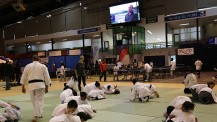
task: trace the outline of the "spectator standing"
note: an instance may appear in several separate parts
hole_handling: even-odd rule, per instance
[[[76,66],[75,75],[76,73],[76,79],[78,79],[78,86],[80,92],[81,90],[81,79],[83,83],[83,86],[87,85],[86,84],[85,69],[84,56],[80,56],[80,59]]]
[[[171,58],[170,66],[170,70],[171,78],[174,78],[174,74],[176,66],[176,64],[173,58]]]
[[[202,67],[203,63],[198,59],[197,59],[194,64],[195,64],[198,78],[200,78],[200,74]]]
[[[12,63],[11,65],[8,59],[5,64],[2,65],[4,66],[2,66],[4,78],[6,82],[6,85],[5,90],[10,90],[11,88],[11,83],[10,85],[11,80],[15,78],[15,74],[14,69],[12,65]]]
[[[105,59],[104,58],[100,64],[101,75],[100,76],[100,82],[102,78],[104,75],[104,80],[106,83],[106,75],[107,67]]]

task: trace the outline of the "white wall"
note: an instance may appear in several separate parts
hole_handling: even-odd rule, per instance
[[[108,29],[107,31],[103,32],[103,40],[105,41],[109,41],[109,49],[113,49],[113,34],[112,29]]]
[[[151,34],[146,31],[145,32],[145,39],[146,43],[152,43],[161,42],[165,42],[166,40],[165,32],[165,28],[164,15],[159,15],[158,18],[158,22],[154,23],[152,23],[146,24],[146,19],[144,19],[146,18],[142,19],[142,23],[138,24],[138,26],[141,26],[145,28],[145,30],[149,30],[153,33]],[[158,38],[162,41],[160,41],[156,38]]]

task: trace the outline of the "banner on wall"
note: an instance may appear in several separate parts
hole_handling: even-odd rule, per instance
[[[128,52],[126,48],[122,49],[122,51],[120,53],[119,60],[122,61],[125,56]]]
[[[194,48],[184,48],[182,49],[178,49],[178,55],[193,55],[194,53]]]
[[[81,55],[81,50],[79,49],[75,50],[69,50],[69,55]]]
[[[49,56],[61,56],[61,51],[49,51]]]
[[[94,61],[97,60],[98,60],[99,56],[99,47],[98,46],[94,46],[93,49],[93,57]]]

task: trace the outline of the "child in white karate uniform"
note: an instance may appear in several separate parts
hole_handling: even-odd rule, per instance
[[[103,90],[98,89],[94,89],[90,91],[88,95],[88,99],[93,100],[99,100],[107,98],[106,97],[106,96]]]
[[[132,91],[132,93],[130,101],[134,101],[138,98],[140,102],[147,102],[149,99],[151,91],[146,87],[144,87],[144,84],[137,81],[137,79],[133,79],[133,81],[132,81],[134,85]]]
[[[185,101],[182,105],[181,109],[174,109],[171,113],[169,117],[167,118],[166,122],[197,122],[197,120],[194,114],[193,113],[193,109],[194,111],[195,104],[191,103],[193,102]]]
[[[209,85],[213,83],[211,82],[206,83],[208,84],[198,84],[194,85],[190,88],[191,90],[192,98],[190,98],[194,101],[199,101],[198,95],[201,90],[202,89],[206,87],[211,86]]]
[[[84,104],[82,105],[78,105],[78,106],[75,112],[71,113],[74,115],[76,115],[81,112],[82,112],[86,113],[89,117],[90,118],[91,118],[95,115],[93,114],[97,112],[96,111],[92,109],[91,105]]]
[[[69,88],[65,90],[60,94],[60,97],[61,103],[65,103],[64,102],[66,99],[67,98],[73,95],[73,96],[77,96],[77,92],[70,88]]]
[[[88,101],[87,100],[87,94],[84,92],[80,92],[80,96],[71,96],[67,98],[66,99],[64,102],[67,103],[71,100],[75,100],[76,101],[78,105],[84,104],[88,104],[89,105]]]
[[[215,83],[211,81],[210,83],[209,81],[208,87],[204,87],[204,88],[200,90],[198,96],[200,103],[205,104],[217,103],[217,97],[214,91],[213,90],[214,86],[215,88]]]
[[[64,89],[62,90],[65,90],[69,88],[74,89],[72,90],[78,91],[78,83],[76,79],[75,80],[75,76],[72,76],[68,82],[66,83],[64,83]]]
[[[190,73],[188,74],[183,82],[185,86],[184,93],[187,94],[191,94],[191,90],[190,89],[192,86],[197,84],[197,79],[196,75],[193,74],[193,69],[190,69]]]
[[[159,97],[159,95],[156,89],[156,88],[157,87],[152,84],[144,84],[144,87],[146,87],[150,90],[150,94],[151,94],[149,98],[154,98],[156,96],[158,99]]]
[[[88,95],[90,91],[96,89],[102,89],[100,88],[100,84],[97,80],[96,82],[93,82],[85,85],[84,89],[84,93],[85,91]]]
[[[186,96],[176,96],[178,97],[174,98],[174,100],[170,102],[170,106],[167,107],[167,110],[164,114],[164,115],[166,118],[169,117],[170,113],[175,109],[181,109],[183,104],[183,103],[187,101],[192,102],[190,98]]]
[[[12,104],[8,103],[5,102],[0,100],[0,107],[5,108],[5,113],[1,114],[0,119],[0,121],[4,121],[3,122],[6,120],[4,119],[11,121],[15,121],[15,122],[19,120],[21,118],[20,107],[17,106]]]
[[[120,94],[120,92],[117,88],[117,84],[116,86],[114,86],[111,84],[106,84],[102,87],[102,91],[103,90],[105,94]]]
[[[77,102],[74,100],[72,100],[67,103],[61,104],[57,106],[54,110],[52,114],[52,117],[57,116],[64,114],[70,114],[76,111],[76,110],[78,106]]]
[[[50,119],[49,122],[81,122],[81,120],[79,116],[77,116],[69,114],[63,114],[61,115],[55,116]]]

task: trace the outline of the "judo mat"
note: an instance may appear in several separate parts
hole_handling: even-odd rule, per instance
[[[123,83],[129,85],[123,86],[118,86],[122,94],[116,95],[107,95],[107,99],[96,101],[89,101],[92,106],[97,112],[92,119],[91,119],[86,122],[162,122],[162,120],[165,120],[163,114],[169,104],[176,96],[182,96],[180,95],[188,96],[192,95],[184,95],[183,90],[182,84],[179,84],[178,87],[172,87],[173,84],[166,83],[162,84],[155,84],[160,95],[160,98],[156,98],[152,99],[145,103],[135,102],[129,102],[130,96],[130,90],[132,87],[132,83]],[[20,122],[31,122],[33,115],[33,109],[29,94],[21,94],[21,93],[17,95],[0,97],[1,100],[15,104],[21,107],[21,111],[22,117]],[[60,103],[59,94],[63,90],[59,89],[49,91],[45,96],[45,102],[43,110],[44,110],[42,119],[39,119],[39,122],[48,122],[54,109]],[[203,105],[199,103],[195,103],[196,105],[194,112],[200,122],[217,122],[217,104]],[[5,110],[2,108],[0,108],[0,112],[3,112]],[[21,92],[21,87],[19,89]]]

